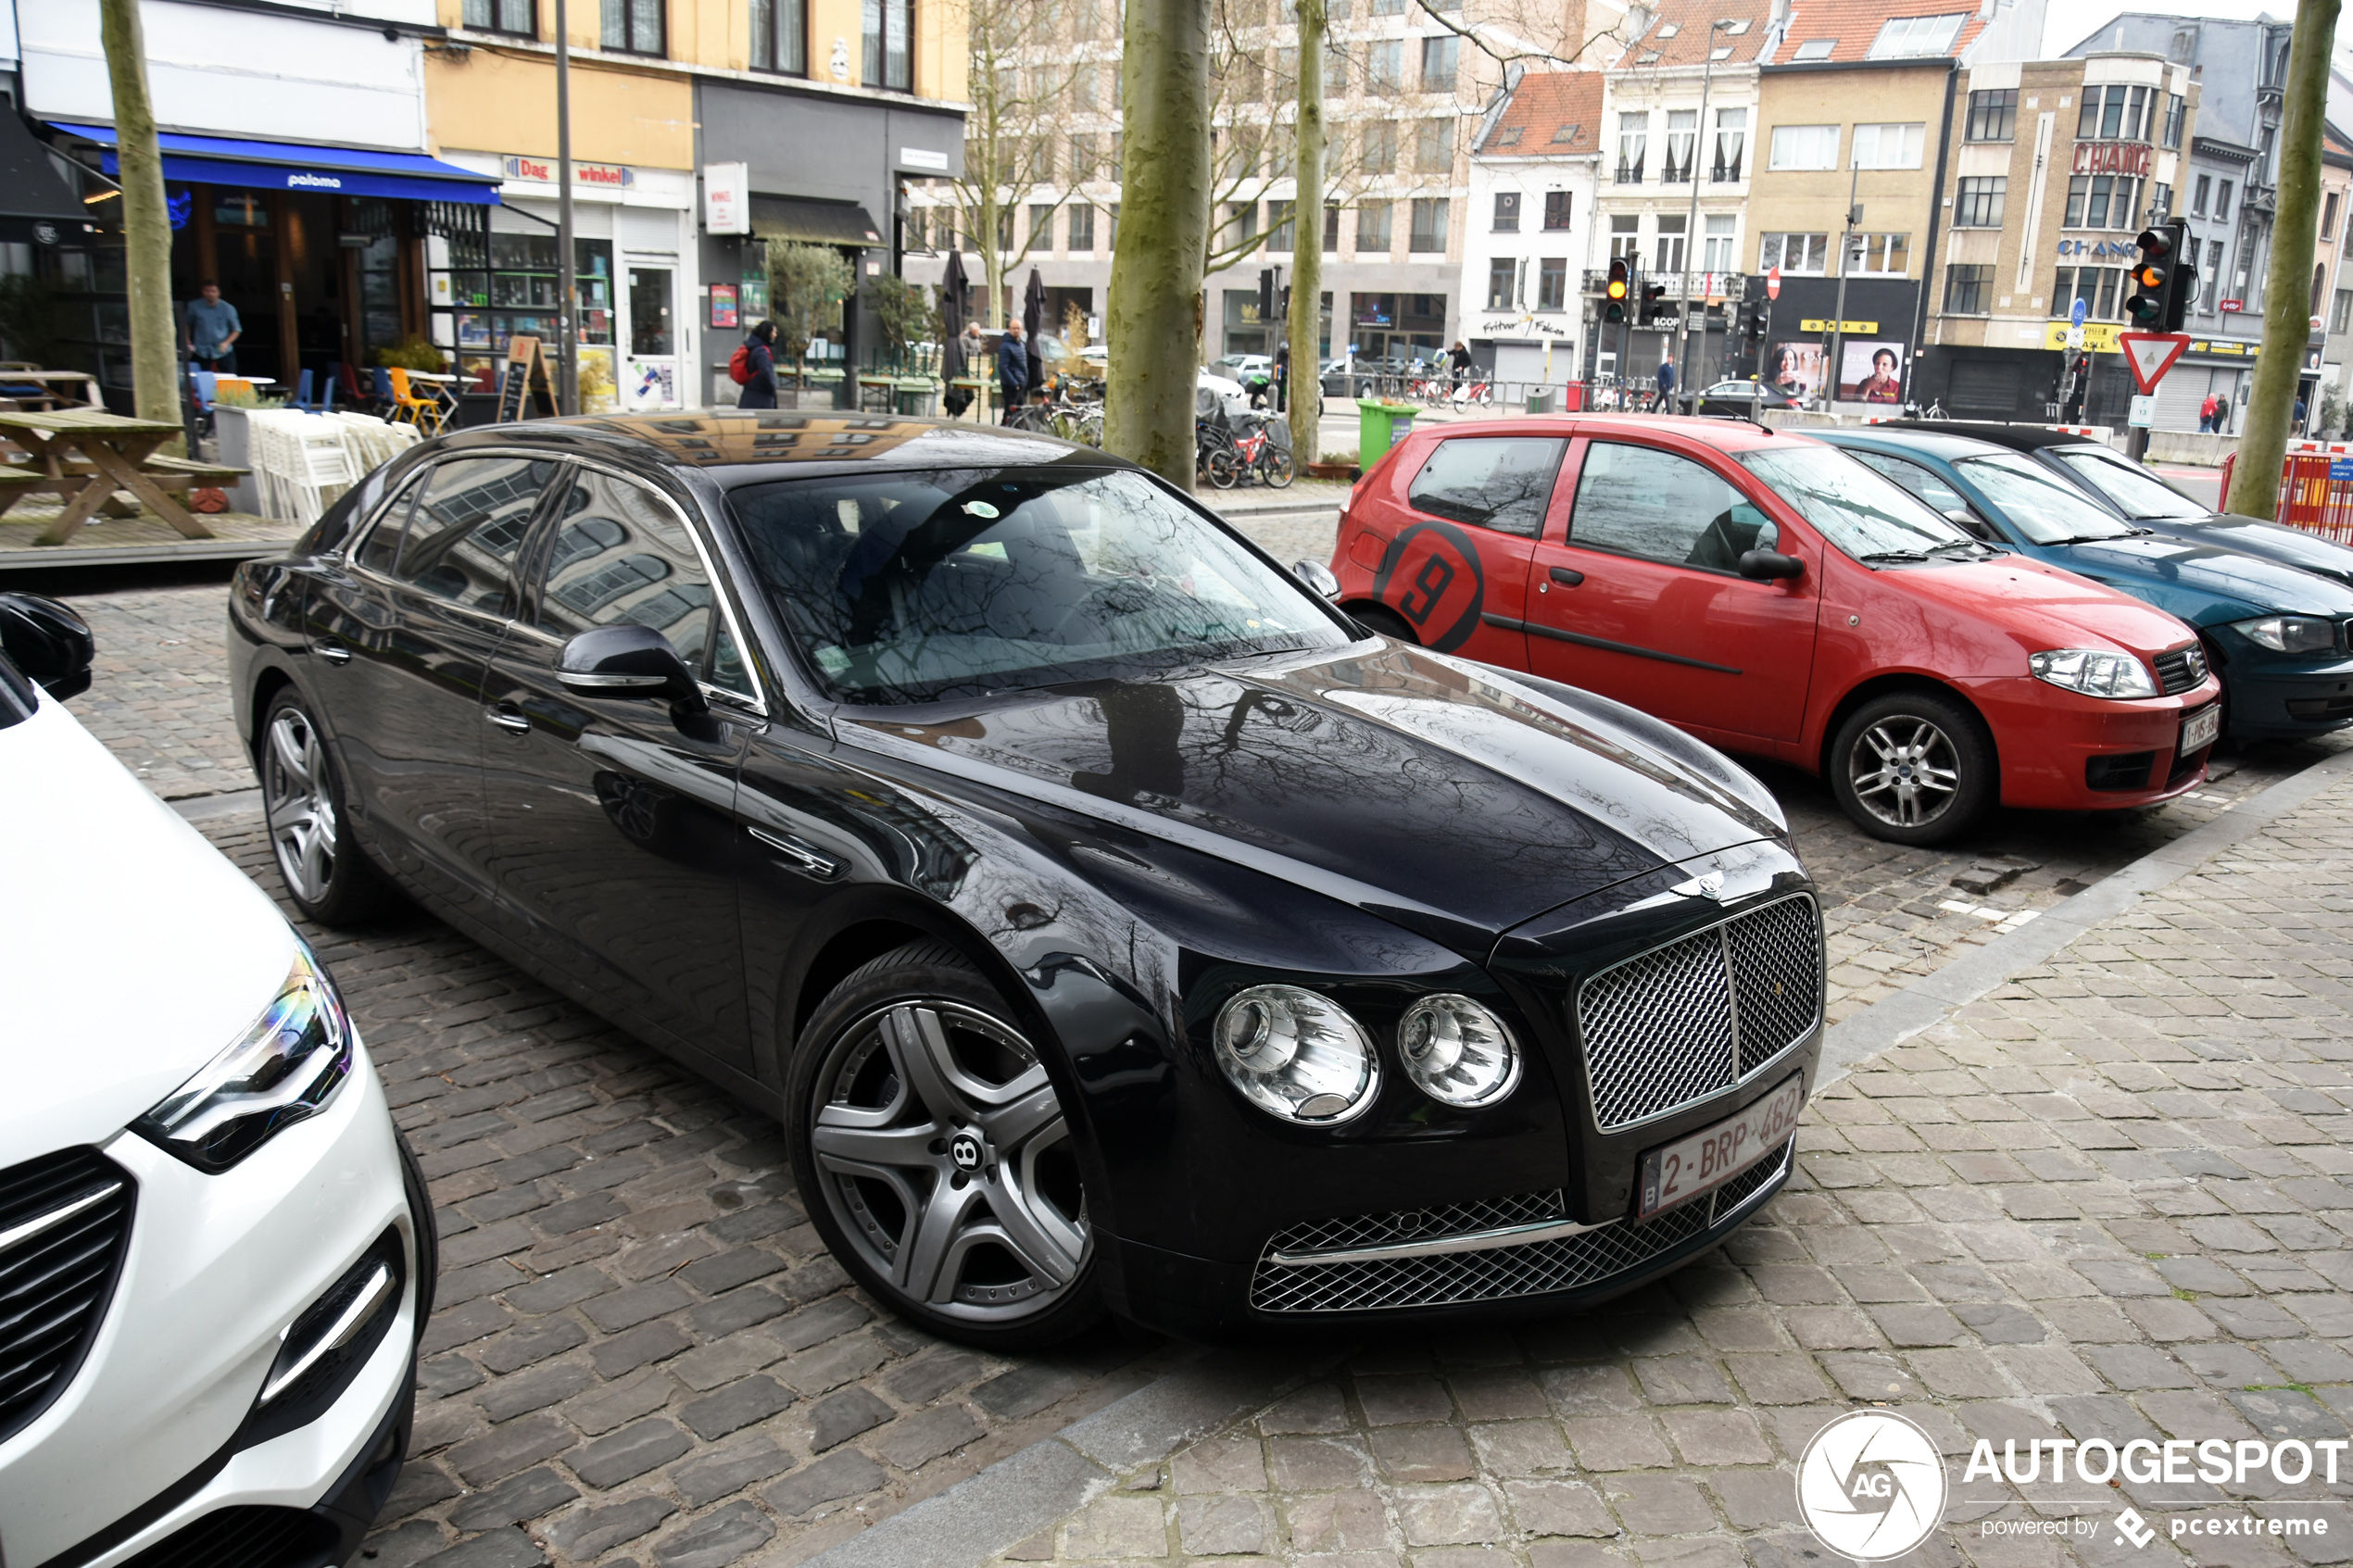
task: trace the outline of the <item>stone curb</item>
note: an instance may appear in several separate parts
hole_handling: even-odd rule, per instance
[[[929,1568],[975,1568],[1086,1506],[1127,1474],[1160,1460],[1240,1413],[1261,1408],[1328,1369],[1349,1352],[1344,1345],[1304,1356],[1262,1348],[1206,1350],[1189,1364],[895,1515],[811,1560],[805,1568],[900,1568],[914,1562]]]
[[[1956,960],[1829,1029],[1815,1089],[1835,1083],[1869,1057],[1903,1042],[2048,959],[2089,930],[2128,909],[2145,894],[2161,889],[2313,797],[2340,777],[2353,772],[2353,751],[2334,754],[2233,806],[2211,821],[2160,847],[2036,918]]]

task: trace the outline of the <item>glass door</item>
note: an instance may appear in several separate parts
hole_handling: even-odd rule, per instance
[[[671,265],[630,260],[626,266],[629,358],[621,391],[624,407],[633,409],[667,409],[681,408],[677,350],[678,322],[674,295],[675,271]]]

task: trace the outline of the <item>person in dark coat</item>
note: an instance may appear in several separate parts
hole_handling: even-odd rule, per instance
[[[763,320],[751,330],[745,344],[751,373],[750,379],[741,386],[736,407],[744,408],[771,409],[778,408],[778,392],[774,353],[777,329],[773,320]]]
[[[1028,362],[1022,323],[1017,320],[1008,320],[999,345],[998,355],[1000,387],[1001,422],[1012,423],[1015,411],[1026,400],[1028,388]]]

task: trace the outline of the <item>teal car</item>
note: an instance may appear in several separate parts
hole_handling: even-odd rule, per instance
[[[2203,540],[2160,534],[2113,515],[2027,456],[1975,438],[1919,431],[1861,427],[1806,431],[1894,480],[1986,543],[2074,572],[2166,609],[2196,629],[2224,690],[2226,734],[2240,739],[2310,736],[2353,726],[2353,585]]]

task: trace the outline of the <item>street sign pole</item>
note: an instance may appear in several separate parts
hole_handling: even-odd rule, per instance
[[[2153,398],[2162,379],[2179,360],[2192,340],[2186,332],[2129,332],[2119,333],[2118,342],[2136,387],[2142,396]],[[2128,430],[2127,456],[2138,462],[2145,456],[2149,437],[2148,427],[2137,424]]]

